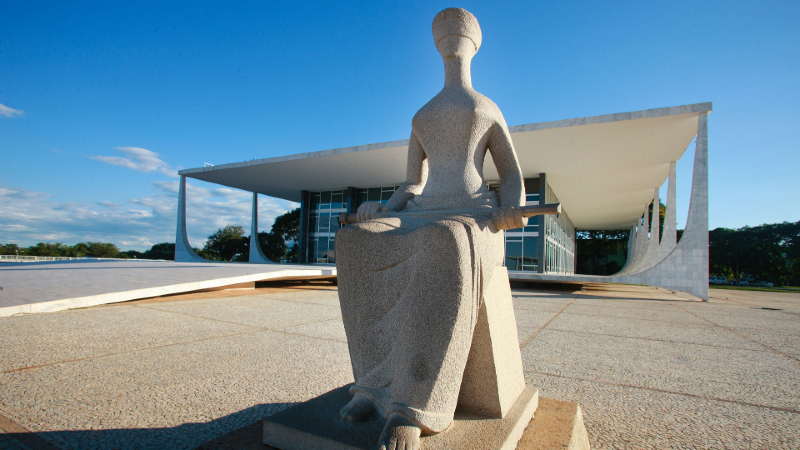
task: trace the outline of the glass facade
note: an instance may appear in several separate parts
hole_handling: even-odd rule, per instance
[[[575,229],[566,212],[562,210],[560,215],[544,215],[545,229],[544,264],[544,273],[574,274],[575,266]],[[545,203],[558,203],[559,201],[548,184],[545,182],[545,193],[546,199]]]
[[[335,233],[339,226],[338,217],[339,213],[347,212],[347,204],[349,199],[348,190],[313,192],[309,194],[308,219],[308,236],[306,252],[308,263],[335,263]]]
[[[308,193],[308,215],[307,228],[300,232],[307,234],[306,248],[302,250],[305,254],[305,262],[315,264],[335,264],[335,233],[340,226],[338,219],[339,213],[354,212],[361,203],[368,201],[377,201],[385,204],[394,192],[398,186],[361,189],[347,189],[330,191],[312,192]]]
[[[526,271],[539,272],[539,248],[538,244],[539,234],[539,220],[537,216],[529,219],[528,224],[523,228],[508,230],[504,231],[505,239],[505,255],[504,264],[509,271]],[[539,205],[539,193],[526,193],[526,205]]]
[[[385,204],[394,193],[398,186],[391,186],[389,187],[377,187],[361,189],[357,189],[357,200],[355,206],[356,210],[362,203],[369,202],[380,202]]]
[[[565,211],[558,215],[535,216],[529,219],[527,227],[504,231],[505,252],[504,265],[511,271],[523,271],[545,273],[574,273],[575,249],[575,229]],[[387,187],[353,188],[332,191],[308,192],[303,206],[308,215],[300,235],[307,237],[305,249],[301,249],[301,261],[313,264],[335,264],[335,233],[340,226],[338,222],[338,213],[353,212],[363,203],[370,201],[386,203],[398,186]],[[525,180],[526,198],[526,205],[535,205],[559,202],[557,198],[543,176]],[[486,183],[490,190],[498,190],[498,182],[490,181]],[[543,194],[545,199],[540,201]]]

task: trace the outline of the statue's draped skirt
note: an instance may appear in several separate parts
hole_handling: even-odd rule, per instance
[[[397,412],[418,424],[427,433],[442,432],[452,421],[483,292],[494,267],[502,263],[504,234],[490,230],[487,214],[447,216],[430,212],[443,209],[484,209],[498,206],[495,194],[487,191],[463,199],[416,197],[410,202],[401,218],[384,218],[346,226],[338,230],[335,241],[340,303],[355,380],[350,394],[362,393],[370,398],[383,418]]]

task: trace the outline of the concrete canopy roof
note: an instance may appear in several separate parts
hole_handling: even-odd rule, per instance
[[[711,102],[681,106],[515,126],[509,128],[524,177],[533,178],[545,172],[549,184],[577,229],[629,229],[652,199],[654,189],[661,186],[668,176],[670,163],[680,158],[696,135],[699,113],[713,110]],[[396,185],[404,182],[408,140],[396,141],[183,170],[178,173],[188,177],[273,197],[300,202],[301,190],[316,191]],[[486,160],[483,177],[488,180],[497,180],[498,176],[493,163]]]

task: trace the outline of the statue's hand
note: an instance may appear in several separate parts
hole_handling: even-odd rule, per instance
[[[496,230],[506,230],[520,228],[524,227],[527,223],[527,218],[523,217],[523,212],[519,208],[511,207],[504,207],[499,210],[492,213],[492,219],[493,225]]]
[[[386,206],[379,202],[365,202],[358,207],[357,213],[357,221],[361,222],[377,218],[379,217],[378,213],[382,212],[386,212],[390,210]]]

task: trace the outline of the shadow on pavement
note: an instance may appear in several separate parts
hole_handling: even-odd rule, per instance
[[[295,403],[267,403],[254,406],[232,414],[204,423],[185,423],[174,427],[52,431],[32,433],[28,432],[8,432],[0,435],[0,447],[4,448],[2,439],[10,437],[34,450],[85,449],[125,450],[130,449],[170,449],[191,450],[196,448],[205,450],[229,448],[250,449],[272,449],[260,443],[261,419],[295,405]],[[226,447],[219,446],[222,441],[227,442]],[[25,448],[13,446],[10,448]]]

